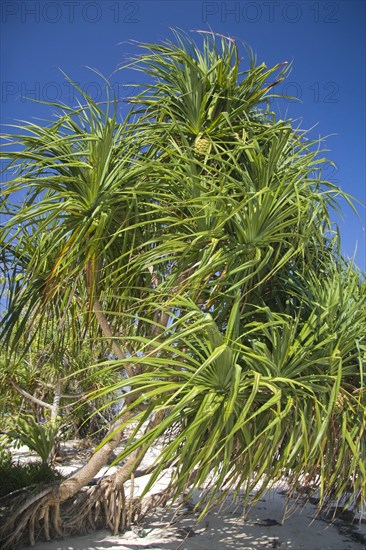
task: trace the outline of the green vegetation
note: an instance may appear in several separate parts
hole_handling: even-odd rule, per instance
[[[44,464],[37,462],[32,462],[24,464],[6,464],[0,463],[0,474],[2,481],[0,488],[0,498],[7,497],[11,497],[13,493],[22,489],[26,489],[32,494],[38,490],[42,489],[46,485],[60,480],[64,477],[59,472],[46,464]]]
[[[7,497],[11,497],[21,489],[26,489],[30,492],[34,492],[40,489],[49,483],[61,480],[63,477],[60,473],[45,462],[18,463],[14,461],[12,454],[7,445],[7,438],[3,436],[0,440],[0,476],[1,480],[0,489],[0,499]]]
[[[25,445],[31,450],[38,454],[43,464],[48,464],[52,459],[52,453],[55,446],[58,430],[58,426],[56,422],[37,423],[31,415],[26,417],[17,417],[17,428],[9,431],[7,434],[8,438],[14,441],[16,446]]]
[[[142,45],[142,55],[128,64],[147,76],[147,86],[131,100],[130,111],[121,118],[116,100],[99,105],[81,91],[79,107],[53,106],[57,117],[41,126],[34,123],[19,124],[8,137],[10,146],[7,152],[9,179],[5,186],[2,211],[6,218],[1,239],[8,308],[1,323],[4,362],[8,366],[13,392],[30,393],[27,380],[50,391],[40,400],[48,404],[48,417],[105,417],[111,421],[109,431],[86,466],[59,484],[56,503],[54,486],[15,509],[1,531],[7,549],[27,535],[31,543],[37,532],[49,537],[106,526],[116,533],[126,526],[126,506],[136,506],[124,496],[124,483],[138,467],[148,448],[165,435],[165,446],[154,467],[149,488],[167,464],[174,465],[171,485],[162,497],[173,498],[202,487],[202,514],[231,492],[243,492],[246,501],[258,486],[257,497],[284,476],[294,492],[305,482],[320,492],[319,508],[336,502],[345,507],[366,502],[365,378],[366,374],[366,285],[357,268],[342,257],[338,232],[330,220],[340,198],[351,200],[338,187],[322,178],[327,162],[320,144],[288,120],[281,120],[271,111],[270,99],[288,71],[285,63],[269,69],[263,64],[242,67],[236,42],[204,32],[202,49],[182,34],[175,34],[175,42]],[[138,424],[118,459],[127,459],[119,471],[92,487],[86,488],[120,442],[124,428],[133,421]],[[79,395],[70,406],[67,394]]]

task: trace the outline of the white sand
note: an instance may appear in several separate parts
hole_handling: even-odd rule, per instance
[[[316,507],[309,503],[302,508],[298,508],[283,522],[283,518],[286,508],[286,500],[282,486],[273,489],[255,505],[251,509],[245,519],[241,518],[242,508],[231,502],[223,509],[214,508],[201,523],[196,523],[198,514],[192,511],[193,502],[189,505],[171,509],[158,509],[154,514],[147,517],[139,525],[119,536],[112,536],[107,530],[95,532],[88,535],[68,538],[62,541],[40,542],[35,545],[35,550],[203,550],[238,550],[275,548],[293,550],[366,550],[366,522],[353,524],[337,519],[331,524],[316,517]],[[149,476],[147,476],[136,479],[135,494],[140,494]],[[141,467],[151,464],[159,451],[154,448],[146,457]],[[165,487],[170,477],[168,471],[153,492]],[[75,463],[67,467],[67,473],[82,465]]]
[[[309,503],[302,510],[298,510],[281,525],[285,501],[280,492],[273,490],[253,507],[245,521],[240,519],[240,511],[232,507],[223,511],[214,510],[199,524],[195,524],[195,515],[191,513],[184,514],[184,509],[176,522],[170,526],[162,511],[148,518],[138,527],[119,536],[111,536],[106,530],[80,537],[73,537],[61,542],[38,543],[35,547],[36,550],[152,550],[160,549],[173,550],[229,550],[264,549],[273,548],[297,550],[366,550],[366,543],[356,542],[348,533],[341,533],[346,524],[332,525],[314,518],[315,507]],[[366,537],[366,524],[353,526],[354,531]]]

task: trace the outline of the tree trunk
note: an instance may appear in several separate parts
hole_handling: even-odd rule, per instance
[[[57,417],[59,416],[59,410],[61,394],[61,380],[57,378],[57,381],[55,385],[55,392],[52,405],[51,408],[51,422],[54,423],[57,421]]]
[[[68,533],[67,525],[63,523],[60,513],[60,506],[64,503],[77,495],[95,476],[108,461],[109,456],[121,440],[122,432],[118,428],[135,414],[131,411],[126,413],[112,425],[110,432],[113,436],[108,442],[91,457],[88,463],[64,481],[58,484],[47,487],[37,494],[28,498],[10,514],[10,516],[0,528],[0,549],[5,550],[13,550],[20,542],[24,541],[24,536],[28,534],[28,541],[33,546],[35,542],[35,531],[43,531],[44,537],[49,540],[54,536],[62,536]],[[83,494],[83,501],[88,499],[88,490]]]
[[[87,464],[61,483],[47,487],[37,494],[26,499],[22,504],[17,506],[0,530],[1,550],[13,550],[20,542],[28,542],[34,546],[36,539],[35,532],[39,537],[42,532],[46,540],[56,537],[61,537],[76,533],[81,534],[91,529],[109,527],[114,535],[125,529],[133,518],[141,513],[140,501],[134,497],[132,492],[128,501],[125,497],[124,484],[129,478],[133,479],[136,471],[148,449],[147,444],[130,455],[125,464],[113,474],[105,478],[101,478],[96,485],[87,487],[90,482],[107,463],[111,452],[117,447],[123,433],[121,428],[124,423],[133,417],[136,411],[128,411],[117,420],[110,429],[111,439],[91,457]],[[166,501],[170,493],[168,488],[163,494],[154,495],[148,499],[147,506],[154,507]],[[145,433],[160,423],[164,415],[164,411],[160,411],[148,423]]]
[[[81,489],[85,486],[98,474],[102,467],[106,465],[111,454],[115,450],[121,439],[123,431],[118,429],[121,426],[132,417],[134,413],[131,411],[124,414],[118,421],[114,423],[109,433],[115,432],[112,438],[100,449],[91,457],[86,465],[79,469],[76,473],[72,475],[66,480],[60,484],[57,496],[57,499],[62,502],[76,494]]]
[[[58,421],[60,407],[60,403],[62,387],[61,380],[58,378],[55,385],[53,402],[51,408],[51,413],[50,420],[52,429],[57,427],[57,432],[54,437],[54,443],[47,460],[47,462],[49,465],[53,464],[56,458],[59,453],[60,447],[59,427],[57,425]]]
[[[93,305],[93,309],[99,324],[105,337],[110,341],[113,351],[119,360],[123,360],[126,356],[123,352],[113,334],[107,319],[104,313],[101,305],[99,301],[95,298]],[[133,369],[130,365],[126,364],[124,367],[129,377],[133,377],[134,375]]]

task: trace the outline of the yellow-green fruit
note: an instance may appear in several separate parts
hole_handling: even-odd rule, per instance
[[[248,260],[255,260],[256,258],[256,249],[254,248],[248,248],[246,251],[246,256]]]
[[[340,414],[343,410],[347,403],[347,399],[346,396],[342,395],[342,393],[339,393],[336,399],[334,406],[333,413],[336,414]]]
[[[246,259],[249,260],[260,260],[261,256],[261,249],[252,245],[248,245],[245,250]]]
[[[197,155],[205,155],[209,153],[210,147],[210,142],[206,137],[202,136],[203,137],[198,137],[195,139],[194,146],[194,150]]]

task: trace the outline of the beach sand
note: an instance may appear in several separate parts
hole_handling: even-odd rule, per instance
[[[145,518],[139,525],[119,536],[112,536],[105,530],[78,537],[72,537],[64,540],[36,544],[35,550],[205,550],[226,550],[267,549],[272,548],[298,550],[366,550],[366,523],[352,523],[336,518],[333,523],[315,517],[316,507],[309,503],[295,510],[288,519],[282,522],[286,501],[282,489],[273,489],[252,508],[245,519],[241,518],[242,510],[234,503],[221,509],[215,508],[200,523],[196,523],[197,515],[193,512],[191,507],[186,505],[168,510],[159,509],[153,514]]]
[[[83,536],[75,536],[56,541],[36,543],[34,550],[223,550],[269,549],[274,548],[292,550],[366,550],[366,520],[352,522],[349,518],[335,517],[332,522],[327,518],[316,515],[316,506],[309,502],[301,507],[293,507],[294,501],[290,500],[286,509],[286,484],[278,484],[265,495],[250,509],[245,518],[239,501],[225,502],[224,506],[214,508],[201,522],[197,523],[198,512],[193,510],[195,502],[194,498],[179,506],[160,508],[143,519],[140,524],[120,535],[114,537],[106,530],[94,532]],[[154,487],[154,494],[165,488],[170,478],[169,469]],[[148,475],[135,479],[135,495],[140,494],[148,480]],[[141,467],[151,464],[159,453],[159,449],[150,449]],[[66,474],[83,464],[82,463],[71,463],[59,468]],[[100,474],[109,474],[111,470],[104,469]]]

